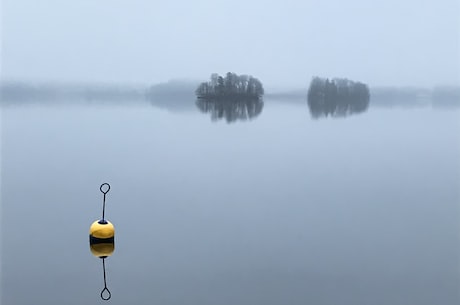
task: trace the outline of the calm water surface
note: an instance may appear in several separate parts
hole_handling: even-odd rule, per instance
[[[371,108],[365,113],[344,118],[312,120],[306,105],[266,100],[262,113],[249,121],[211,121],[210,115],[193,108],[178,112],[141,103],[112,106],[108,104],[6,107],[2,108],[2,266],[1,303],[5,305],[54,304],[349,304],[419,304],[460,304],[460,109],[438,110],[427,107],[409,109],[395,108]],[[113,187],[108,194],[106,216],[116,227],[116,250],[106,261],[108,287],[113,294],[110,302],[101,301],[99,294],[103,287],[102,261],[89,253],[88,226],[101,216],[102,197],[98,186],[107,181]]]

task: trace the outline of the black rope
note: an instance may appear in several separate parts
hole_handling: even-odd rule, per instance
[[[109,300],[111,297],[111,293],[107,287],[106,280],[105,260],[105,257],[102,258],[103,264],[103,270],[104,284],[104,288],[101,292],[100,297],[101,295],[101,299],[105,300]],[[107,292],[107,296],[104,296],[104,292]]]
[[[107,223],[105,219],[105,208],[106,194],[109,192],[110,188],[110,184],[106,183],[102,183],[100,187],[100,191],[102,192],[104,196],[103,197],[103,205],[102,216],[102,220],[98,223],[105,224]],[[107,186],[107,190],[105,192],[103,189],[104,186]]]

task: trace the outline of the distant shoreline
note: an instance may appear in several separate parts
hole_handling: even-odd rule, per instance
[[[119,102],[148,100],[161,103],[163,107],[168,107],[168,100],[174,100],[174,104],[193,104],[194,99],[246,98],[246,96],[231,95],[215,96],[195,96],[194,91],[198,82],[192,81],[172,81],[148,86],[99,83],[88,84],[78,83],[35,83],[3,81],[0,84],[0,103],[4,104],[17,102],[26,103],[37,103],[41,101],[51,101],[60,102],[64,100],[76,101],[81,100],[88,101]],[[460,107],[460,86],[439,86],[431,88],[421,87],[400,87],[383,86],[379,87],[370,87],[370,106],[387,107],[401,106],[406,107],[430,105],[444,107]],[[307,103],[308,87],[293,89],[283,91],[279,90],[264,93],[263,100],[282,100],[295,103]]]

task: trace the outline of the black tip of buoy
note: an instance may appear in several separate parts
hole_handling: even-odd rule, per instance
[[[98,238],[91,235],[89,235],[89,239],[90,245],[105,243],[114,243],[114,236],[107,238]]]
[[[98,223],[101,224],[108,224],[108,222],[106,220],[102,219],[103,220],[99,220]]]

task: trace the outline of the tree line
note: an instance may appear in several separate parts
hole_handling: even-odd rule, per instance
[[[307,97],[310,110],[313,117],[328,116],[346,116],[353,113],[363,112],[367,110],[369,103],[370,95],[368,86],[366,84],[359,82],[355,82],[345,78],[335,78],[330,80],[327,78],[313,77],[310,84]]]
[[[260,98],[264,93],[263,85],[258,79],[247,75],[239,75],[229,72],[223,77],[214,72],[210,77],[210,81],[201,83],[198,87],[195,92],[198,98],[218,98],[233,97]]]

